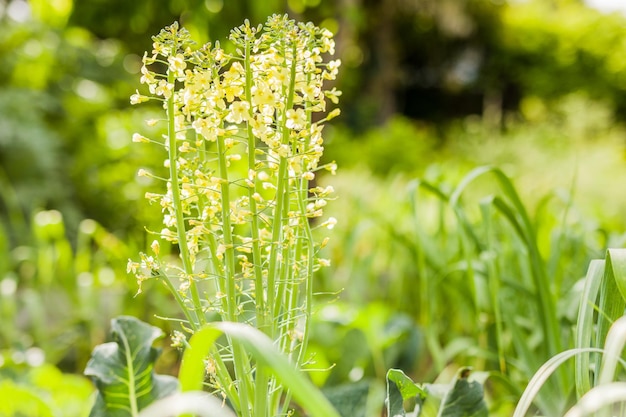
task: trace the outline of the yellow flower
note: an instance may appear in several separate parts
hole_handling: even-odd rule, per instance
[[[136,94],[131,95],[130,100],[130,104],[135,105],[133,104],[138,104],[149,101],[149,97],[141,95],[136,89]]]
[[[226,120],[232,123],[236,123],[237,124],[249,119],[249,114],[250,104],[246,101],[234,101],[229,107],[230,112],[228,114],[225,119]]]
[[[184,77],[184,70],[186,67],[186,63],[182,54],[176,54],[178,55],[168,57],[169,70],[174,73],[175,73],[177,77]]]
[[[168,83],[164,80],[159,80],[158,84],[154,84],[150,85],[150,91],[154,94],[159,95],[157,96],[162,96],[166,99],[170,99],[174,86],[173,84]]]
[[[300,88],[303,97],[305,100],[311,102],[318,98],[320,94],[321,90],[318,86],[312,84],[308,84]]]
[[[146,65],[143,65],[141,68],[142,77],[141,75],[140,81],[142,84],[146,84],[150,85],[156,83],[156,77],[155,73],[152,72],[147,69]]]
[[[274,106],[276,102],[274,94],[267,84],[263,82],[258,82],[252,89],[252,102],[253,106]]]
[[[342,92],[333,87],[332,90],[326,91],[325,90],[324,95],[328,98],[335,104],[337,104],[339,100],[338,99],[339,96],[341,96]]]
[[[150,141],[145,137],[138,133],[134,133],[132,136],[132,142],[139,143],[145,143]]]
[[[207,140],[212,142],[216,140],[218,132],[215,120],[211,118],[201,118],[195,120],[192,124],[192,126],[198,134],[199,134]]]
[[[300,130],[304,128],[307,122],[307,116],[305,112],[301,107],[297,109],[291,109],[287,110],[286,115],[287,120],[286,121],[286,127],[290,129],[296,130]]]
[[[153,250],[154,254],[158,256],[160,251],[160,246],[158,241],[154,239],[151,245],[151,249]]]

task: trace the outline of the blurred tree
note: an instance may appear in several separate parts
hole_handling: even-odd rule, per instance
[[[473,114],[481,115],[490,125],[499,125],[506,111],[517,110],[521,98],[530,94],[549,99],[577,90],[587,90],[593,98],[601,96],[615,104],[618,110],[625,104],[618,75],[621,54],[612,47],[621,43],[625,18],[618,15],[603,15],[587,8],[581,0],[509,2],[501,0],[274,0],[265,2],[210,0],[167,0],[155,6],[154,2],[139,0],[131,3],[115,0],[109,1],[76,2],[70,23],[83,26],[99,37],[120,39],[134,53],[139,54],[150,47],[148,36],[173,20],[180,20],[200,42],[224,38],[230,29],[246,18],[256,24],[272,13],[288,13],[299,19],[315,21],[337,32],[337,51],[345,66],[338,86],[343,90],[344,119],[354,128],[360,130],[383,123],[396,113],[441,124],[452,118]],[[602,35],[597,33],[600,27],[604,27]]]
[[[315,21],[337,33],[337,55],[344,63],[337,87],[345,92],[342,98],[343,122],[354,132],[385,124],[395,113],[442,126],[454,119],[472,114],[481,116],[489,125],[500,126],[506,112],[517,110],[521,101],[543,106],[576,90],[597,101],[608,103],[620,115],[626,114],[626,19],[619,14],[605,15],[585,7],[581,0],[507,2],[503,0],[273,0],[261,1],[189,0],[148,1],[98,0],[87,1],[53,0],[0,0],[0,75],[0,126],[0,169],[21,198],[23,207],[60,208],[65,212],[69,230],[83,217],[93,217],[112,230],[127,230],[136,226],[138,213],[125,202],[130,198],[141,198],[143,184],[133,181],[139,155],[147,151],[130,146],[130,137],[143,118],[141,111],[128,109],[128,97],[137,87],[141,53],[151,49],[151,36],[176,19],[186,26],[198,42],[226,38],[229,30],[247,18],[256,25],[272,13],[288,13],[299,19]]]
[[[63,22],[69,18],[69,9],[62,9],[67,15],[51,16],[49,10],[38,8],[49,3],[12,1],[3,10],[0,20],[0,97],[0,171],[2,178],[0,192],[0,212],[17,245],[24,236],[8,219],[8,212],[18,209],[28,219],[35,210],[55,208],[64,212],[71,235],[83,217],[97,218],[111,230],[122,230],[133,224],[133,216],[128,215],[127,200],[130,194],[121,192],[133,180],[137,167],[119,163],[119,159],[130,159],[133,155],[128,146],[136,123],[126,123],[125,130],[114,129],[115,109],[128,109],[128,96],[134,91],[134,78],[125,68],[133,67],[133,62],[126,59],[121,42],[112,39],[98,40],[83,28],[65,27]],[[117,124],[123,124],[123,117],[118,114]],[[109,121],[108,129],[98,128]],[[9,203],[9,195],[17,196]]]

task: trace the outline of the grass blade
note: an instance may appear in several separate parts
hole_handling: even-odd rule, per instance
[[[513,417],[524,417],[532,405],[535,398],[545,383],[554,372],[564,363],[569,359],[577,355],[594,352],[603,353],[603,349],[593,348],[584,348],[580,349],[569,349],[554,356],[541,366],[529,382],[516,407]]]
[[[622,249],[611,249],[607,250],[604,279],[600,289],[600,297],[598,305],[599,313],[597,327],[596,342],[596,346],[602,346],[607,338],[610,328],[615,320],[623,315],[626,304],[619,287],[626,278],[626,268],[624,258],[626,255],[626,250]],[[599,356],[595,364],[597,369],[601,369],[602,364]],[[598,385],[599,377],[599,373],[597,373],[594,385]]]
[[[604,348],[605,352],[602,358],[602,365],[599,372],[598,385],[609,384],[613,379],[617,369],[617,365],[626,343],[626,316],[622,316],[613,324],[609,330]]]
[[[545,349],[545,358],[552,357],[561,351],[561,334],[556,312],[556,299],[546,272],[546,265],[541,256],[537,243],[536,231],[524,206],[512,182],[500,169],[490,166],[484,166],[475,169],[465,176],[450,198],[450,203],[458,213],[463,212],[460,203],[461,196],[470,184],[482,176],[488,174],[492,174],[500,186],[506,199],[498,197],[493,199],[493,204],[510,223],[519,235],[528,251],[528,260],[531,270],[538,311],[542,320],[541,327]],[[560,371],[557,380],[559,391],[565,395],[564,391],[567,386],[565,373]]]
[[[609,249],[608,252],[607,259],[610,263],[610,267],[618,289],[623,299],[626,299],[626,249]]]
[[[626,402],[626,382],[614,382],[608,384],[596,387],[592,389],[583,396],[576,405],[569,410],[565,415],[565,417],[580,417],[589,416],[603,408],[609,405],[621,402]]]
[[[581,296],[575,333],[576,340],[575,343],[576,348],[584,348],[591,347],[594,324],[594,313],[597,307],[596,302],[605,271],[605,260],[592,260],[589,266],[585,279],[585,285]],[[582,354],[575,357],[575,381],[577,396],[579,399],[585,393],[590,390],[592,386],[590,372],[590,354]]]

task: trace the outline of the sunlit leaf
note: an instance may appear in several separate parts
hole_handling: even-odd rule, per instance
[[[425,397],[427,393],[420,386],[415,383],[402,371],[398,369],[390,369],[387,373],[387,415],[390,417],[405,416],[404,401],[413,398],[418,397],[421,399]]]
[[[202,389],[204,378],[204,359],[221,335],[225,334],[238,343],[256,360],[259,367],[275,375],[277,379],[284,387],[288,388],[294,400],[313,417],[339,417],[338,413],[318,389],[277,349],[272,340],[256,328],[244,324],[231,322],[214,322],[206,325],[195,333],[189,341],[189,346],[184,353],[179,375],[182,392],[197,391]],[[238,398],[230,398],[233,402],[237,402]]]

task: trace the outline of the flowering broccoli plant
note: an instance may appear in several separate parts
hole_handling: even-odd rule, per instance
[[[264,333],[297,369],[305,365],[309,324],[313,301],[313,275],[317,269],[330,263],[318,255],[327,240],[314,229],[332,229],[336,219],[324,217],[323,210],[333,193],[333,187],[315,186],[313,181],[320,170],[336,171],[336,163],[322,164],[324,122],[338,115],[340,109],[328,110],[328,102],[337,103],[340,91],[325,88],[324,81],[335,80],[340,62],[325,59],[334,53],[333,34],[312,24],[297,23],[284,16],[274,15],[263,25],[252,27],[248,21],[230,33],[233,48],[221,48],[219,43],[197,47],[186,30],[175,23],[154,36],[152,55],[144,54],[141,82],[147,85],[150,95],[134,94],[130,102],[136,104],[151,100],[161,100],[166,115],[167,133],[162,141],[135,134],[133,141],[156,143],[164,147],[169,175],[162,193],[148,193],[146,197],[162,206],[164,228],[153,243],[151,254],[141,253],[139,261],[129,260],[128,268],[137,278],[140,293],[142,282],[151,279],[160,280],[167,285],[184,315],[181,328],[173,337],[174,343],[182,348],[188,345],[188,338],[212,321],[249,324]],[[257,366],[242,344],[228,336],[205,357],[206,384],[227,399],[237,414],[243,416],[276,415],[287,411],[289,392],[266,367]],[[179,259],[171,261],[159,250],[162,241],[168,241],[178,247]],[[153,176],[144,169],[138,175]],[[150,126],[160,121],[148,120]]]

